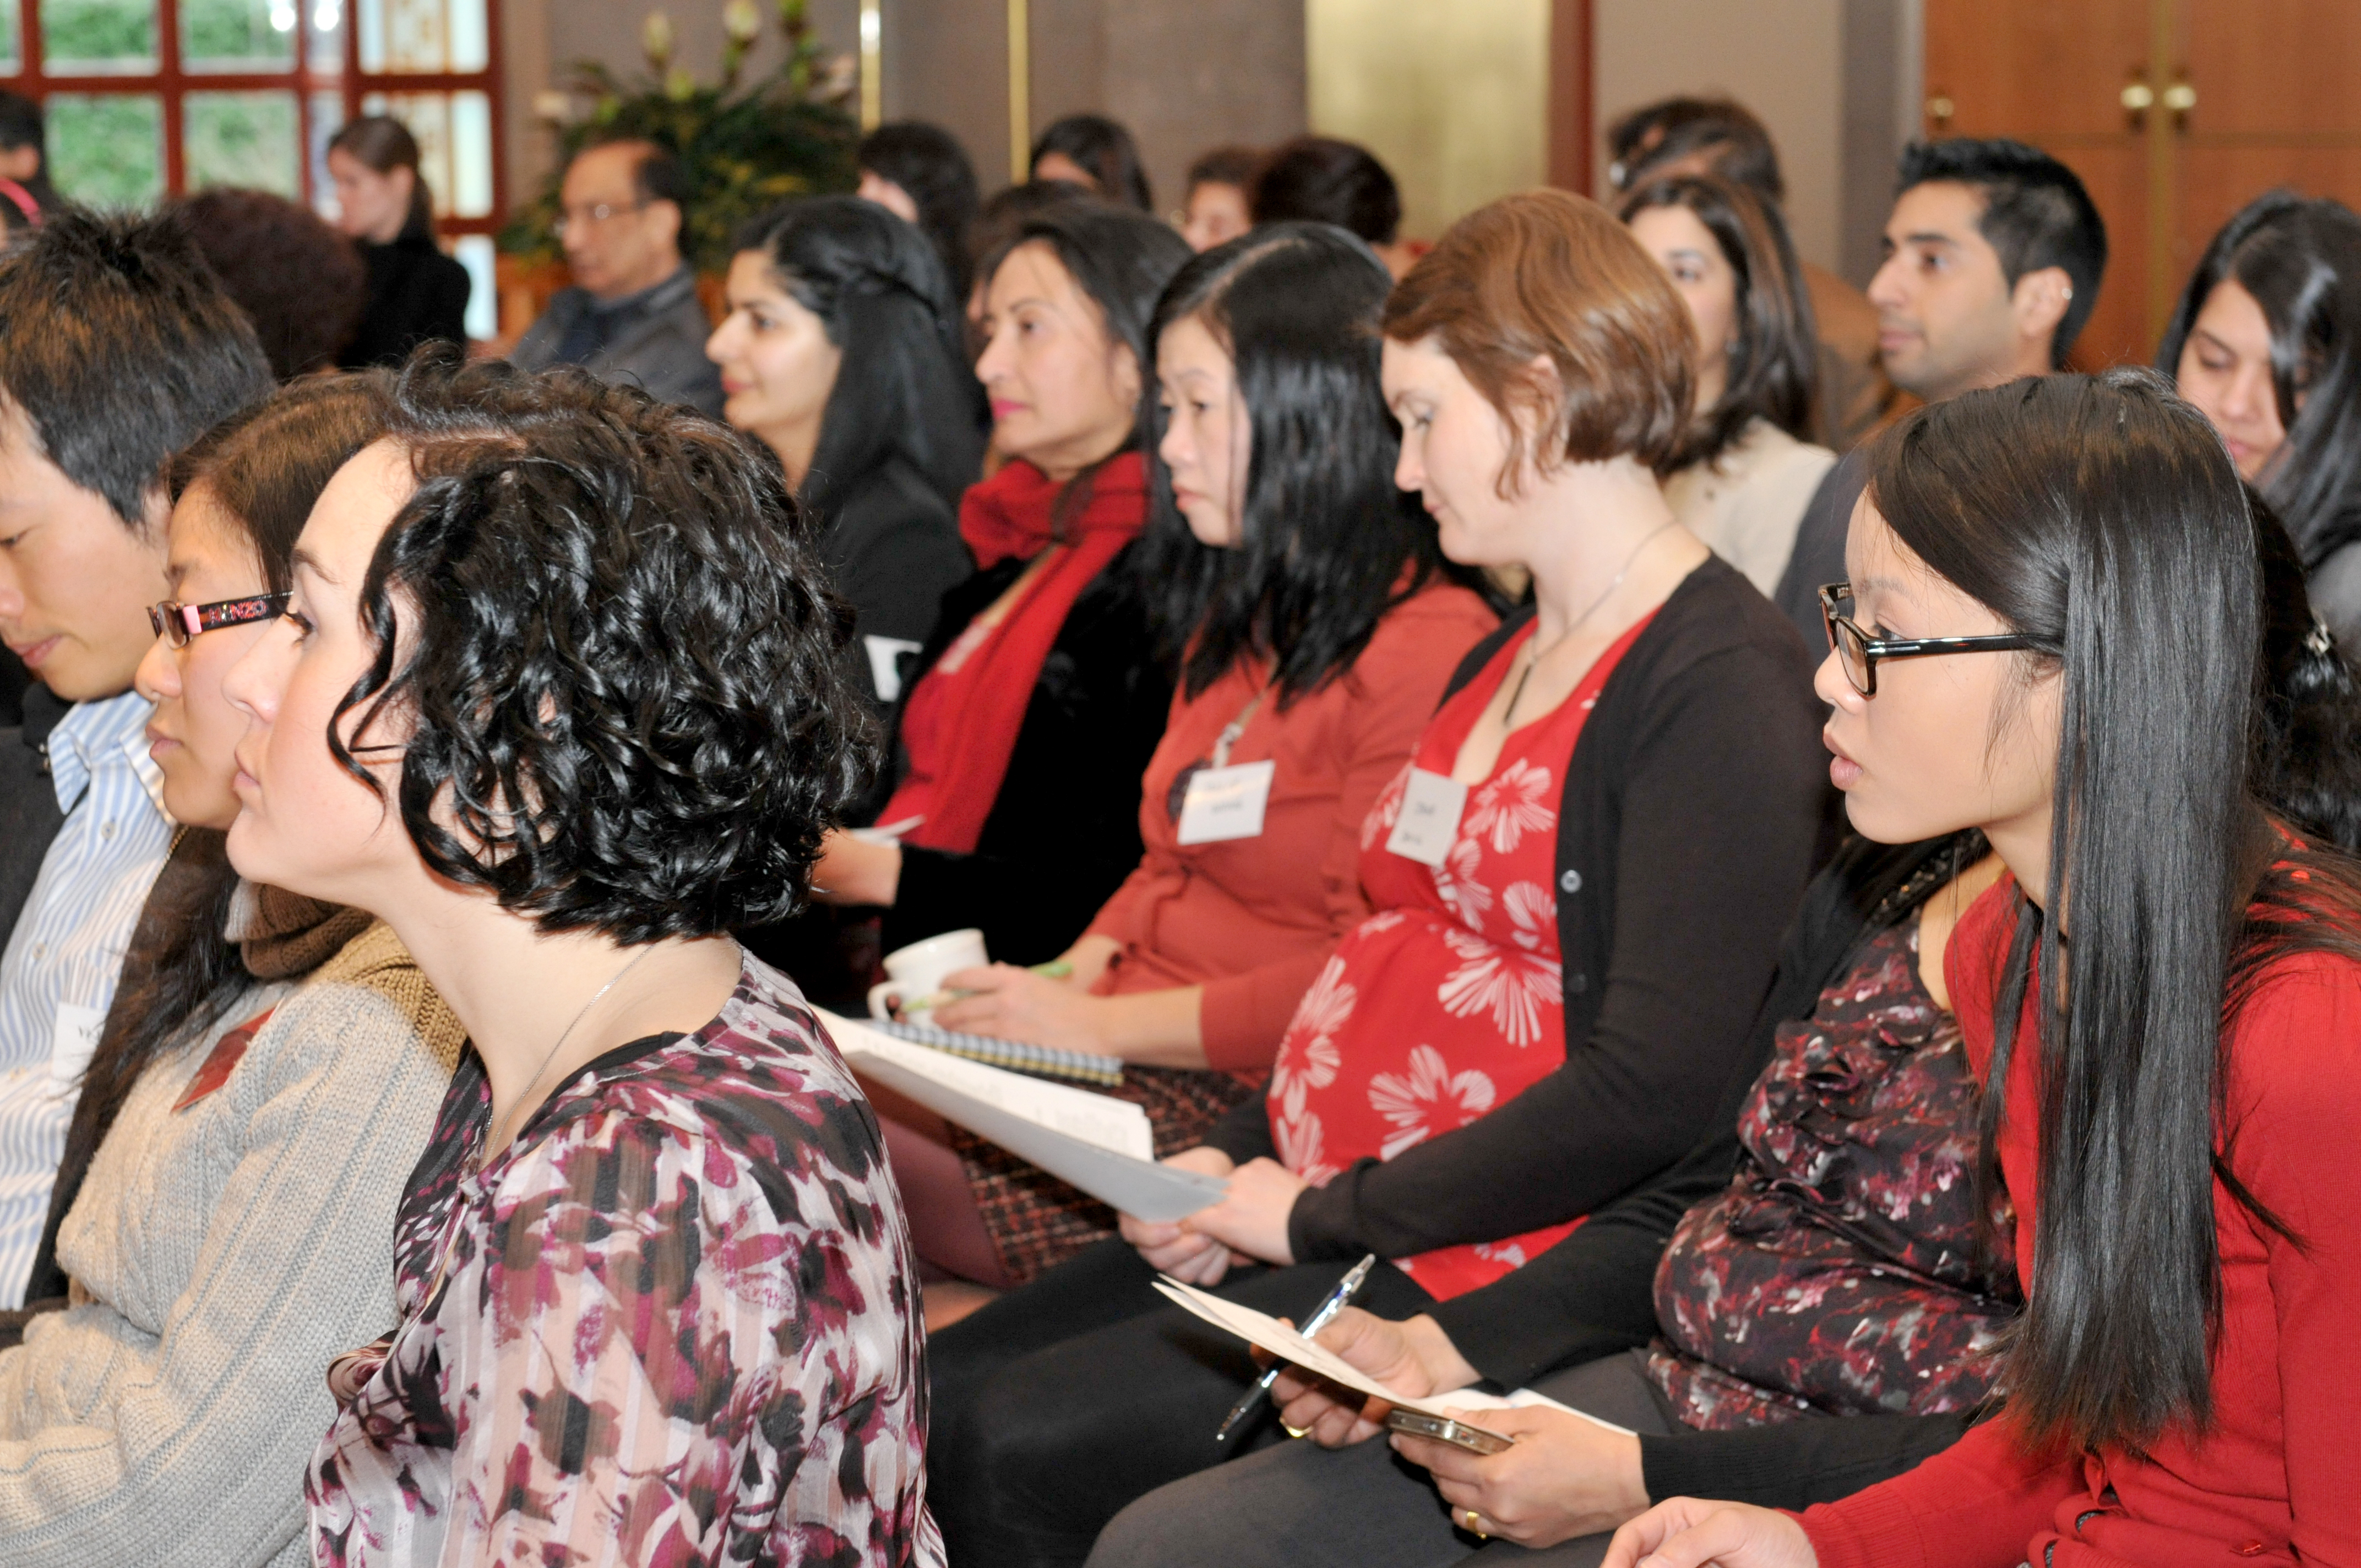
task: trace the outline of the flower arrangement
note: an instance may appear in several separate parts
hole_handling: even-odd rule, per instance
[[[667,147],[680,158],[691,193],[682,247],[693,266],[711,272],[727,268],[730,237],[740,224],[783,198],[801,193],[851,190],[859,126],[845,106],[855,84],[852,56],[827,57],[812,33],[805,0],[775,0],[785,49],[779,67],[741,89],[741,71],[765,24],[757,0],[726,0],[719,82],[708,85],[674,58],[675,27],[667,13],[653,10],[643,22],[640,41],[650,71],[628,82],[597,61],[577,61],[563,89],[538,96],[535,108],[557,133],[560,156],[542,192],[516,212],[500,237],[500,249],[534,260],[555,260],[562,253],[554,234],[564,168],[577,151],[593,141],[641,137]]]

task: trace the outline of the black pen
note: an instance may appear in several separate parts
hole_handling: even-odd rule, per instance
[[[1347,1305],[1358,1291],[1379,1259],[1370,1253],[1344,1276],[1335,1288],[1305,1321],[1297,1332],[1309,1340]],[[1230,1409],[1216,1435],[1215,1442],[1223,1444],[1268,1396],[1280,1369],[1277,1364],[1265,1372]]]

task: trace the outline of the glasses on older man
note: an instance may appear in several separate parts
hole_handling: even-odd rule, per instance
[[[182,648],[203,632],[225,627],[272,620],[282,613],[291,596],[285,591],[191,606],[169,600],[149,607],[147,612],[154,631],[174,648]]]
[[[587,230],[596,225],[602,225],[612,218],[644,210],[650,203],[643,201],[627,203],[603,203],[563,209],[553,224],[553,232],[562,239],[570,227]]]
[[[1876,667],[1878,661],[1961,652],[2035,650],[2037,643],[2028,636],[2015,633],[1900,640],[1871,638],[1850,614],[1853,598],[1849,583],[1822,586],[1817,591],[1828,640],[1850,683],[1863,697],[1876,695]]]

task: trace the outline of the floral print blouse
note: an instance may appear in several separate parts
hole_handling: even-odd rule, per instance
[[[1686,1426],[1719,1431],[1817,1413],[1939,1413],[1973,1408],[1992,1390],[2000,1340],[2022,1306],[2010,1250],[2014,1225],[2002,1198],[1991,1245],[1980,1248],[1973,1192],[1979,1094],[1956,1017],[1937,1003],[1919,979],[1916,919],[1894,926],[1865,944],[1844,974],[1822,992],[1812,1018],[1785,1024],[1738,1121],[1741,1152],[1734,1181],[1720,1198],[1690,1210],[1675,1230],[1655,1278],[1660,1337],[1651,1352],[1650,1375]]]
[[[396,1222],[396,1332],[331,1371],[341,1409],[306,1476],[315,1563],[334,1568],[385,1564],[942,1564],[944,1551],[923,1495],[926,1387],[917,1282],[904,1220],[873,1113],[792,983],[750,956],[722,1013],[694,1036],[655,1036],[598,1058],[545,1102],[510,1146],[479,1173],[470,1168],[488,1130],[490,1093],[479,1058],[467,1052]]]

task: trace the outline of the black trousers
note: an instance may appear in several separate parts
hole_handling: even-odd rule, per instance
[[[1135,1498],[1231,1457],[1285,1440],[1268,1404],[1249,1431],[1217,1447],[1213,1437],[1225,1414],[1258,1372],[1246,1344],[1168,1303],[1152,1287],[1154,1273],[1130,1246],[1117,1240],[1103,1243],[935,1336],[930,1343],[929,1500],[945,1536],[952,1568],[1016,1568],[1083,1563],[1105,1523]],[[1334,1261],[1231,1271],[1216,1293],[1271,1314],[1301,1321],[1350,1266]],[[1375,1268],[1355,1303],[1388,1319],[1412,1316],[1434,1304],[1429,1293],[1388,1264]]]

